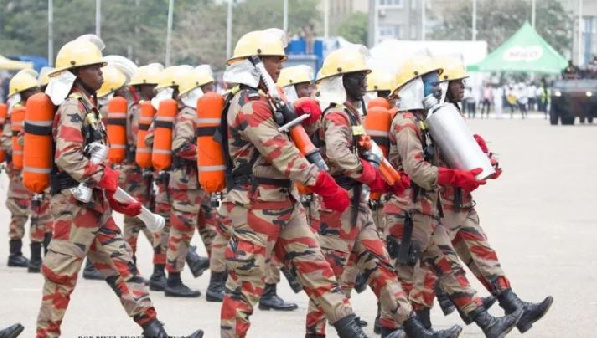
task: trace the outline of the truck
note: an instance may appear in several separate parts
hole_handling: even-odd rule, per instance
[[[589,122],[593,123],[597,116],[597,80],[592,78],[576,78],[574,79],[567,79],[555,80],[552,86],[551,93],[551,100],[549,118],[551,125],[557,125],[559,122],[563,125],[574,125],[576,118],[581,123]]]

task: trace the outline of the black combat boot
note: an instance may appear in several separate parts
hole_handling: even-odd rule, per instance
[[[518,321],[523,313],[523,309],[519,309],[510,314],[509,314],[504,317],[492,317],[483,307],[479,307],[469,315],[474,322],[481,328],[487,338],[502,338],[512,330],[516,326]]]
[[[40,242],[32,242],[31,245],[31,259],[28,265],[28,272],[37,273],[39,273],[41,269],[42,259],[41,253],[42,251],[42,243]]]
[[[392,329],[384,327],[381,327],[380,332],[382,338],[399,338],[404,337],[404,332],[402,328],[396,329]]]
[[[205,297],[207,302],[222,302],[225,292],[225,287],[227,279],[227,271],[221,272],[211,272],[211,276],[208,288],[207,288]]]
[[[201,292],[196,290],[191,290],[189,287],[182,283],[181,277],[179,272],[175,273],[170,272],[166,281],[165,294],[166,297],[184,297],[193,298],[201,296]]]
[[[2,330],[0,330],[0,338],[14,338],[18,337],[22,331],[23,333],[24,327],[19,323],[12,325]]]
[[[379,320],[381,316],[381,306],[380,302],[377,302],[377,314],[374,323],[374,331],[376,334],[380,334],[382,329],[382,327],[379,321]]]
[[[368,337],[359,325],[356,323],[355,314],[351,314],[333,323],[337,333],[340,338],[368,338]]]
[[[143,330],[142,334],[144,338],[169,338],[168,334],[166,332],[162,323],[156,319],[142,326]]]
[[[361,327],[365,327],[368,326],[368,322],[364,320],[361,319],[361,317],[357,316],[356,317],[357,324]]]
[[[193,276],[197,278],[203,274],[210,266],[210,262],[208,257],[203,256],[199,256],[196,252],[196,246],[191,245],[188,250],[186,257],[186,262],[191,271]]]
[[[302,291],[303,289],[301,284],[296,280],[295,276],[291,273],[289,269],[284,266],[281,270],[286,278],[290,287],[293,291],[294,293],[298,293]]]
[[[264,310],[268,310],[272,309],[278,311],[292,311],[297,309],[298,305],[295,303],[285,301],[277,295],[276,284],[265,284],[264,290],[259,302],[259,309]]]
[[[361,293],[367,289],[367,278],[361,273],[357,275],[357,276],[354,288],[356,292],[360,294]]]
[[[49,244],[50,244],[52,237],[52,233],[50,232],[44,234],[44,238],[42,243],[44,251],[44,257],[47,253]]]
[[[489,296],[485,297],[480,297],[480,298],[482,302],[482,307],[486,309],[487,310],[491,308],[496,302],[498,300],[494,297],[492,296]]]
[[[523,314],[519,320],[517,326],[518,330],[522,333],[527,332],[535,322],[542,318],[547,313],[553,302],[553,297],[550,296],[545,298],[541,303],[531,303],[522,301],[511,289],[507,289],[498,295],[499,304],[504,310],[507,315],[520,309],[524,310]]]
[[[432,329],[432,324],[430,318],[430,308],[422,308],[424,309],[414,311],[420,323],[427,329]]]
[[[446,292],[443,291],[439,285],[439,281],[436,281],[434,289],[436,298],[437,298],[438,302],[439,305],[443,312],[445,316],[447,316],[452,313],[456,310],[455,306],[446,293]]]
[[[185,337],[186,338],[203,338],[203,332],[202,330],[198,330],[196,331],[190,335]]]
[[[164,291],[166,286],[166,281],[167,283],[165,272],[165,265],[160,264],[156,264],[155,266],[154,264],[154,270],[151,276],[150,275],[149,286],[151,291]]]
[[[307,334],[309,333],[305,334],[305,338],[325,338],[325,335],[321,334],[313,334],[315,333]]]
[[[8,266],[13,267],[28,267],[29,260],[23,256],[21,249],[22,249],[22,240],[10,240],[9,243],[10,254],[8,260]]]
[[[415,314],[412,314],[408,320],[404,322],[403,328],[404,332],[408,338],[455,338],[459,336],[462,331],[462,327],[455,325],[450,328],[445,330],[435,331],[425,328],[421,322],[417,318]],[[400,335],[396,336],[394,335],[397,331],[386,337],[391,338],[401,337]]]
[[[105,280],[101,273],[97,270],[89,259],[88,260],[87,258],[85,267],[83,273],[83,278],[89,280]]]

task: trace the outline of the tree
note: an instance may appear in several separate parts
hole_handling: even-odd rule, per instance
[[[350,42],[358,44],[367,45],[368,33],[368,18],[367,13],[357,12],[348,16],[341,24],[337,29],[337,33],[343,37]]]
[[[477,17],[476,27],[478,40],[486,40],[490,50],[494,50],[520,28],[523,24],[531,20],[531,5],[529,1],[515,0],[477,0]],[[537,1],[536,18],[536,31],[554,48],[561,53],[570,50],[571,39],[572,19],[571,14],[564,10],[561,3],[557,0]],[[453,2],[444,2],[437,6],[439,12],[432,14],[440,24],[433,28],[433,32],[428,38],[434,39],[471,40],[472,1],[464,1],[459,3]]]

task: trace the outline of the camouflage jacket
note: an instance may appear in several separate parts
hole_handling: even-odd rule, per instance
[[[393,119],[390,131],[390,142],[389,161],[396,168],[407,174],[413,183],[411,188],[405,190],[401,196],[392,195],[391,201],[400,204],[404,210],[414,210],[427,215],[439,216],[439,204],[438,167],[434,164],[438,163],[439,153],[429,138],[423,117],[420,113],[404,112],[398,112]]]
[[[171,148],[173,156],[173,164],[170,173],[170,180],[169,187],[173,189],[199,189],[196,161],[195,160],[195,151],[192,158],[183,159],[179,156],[180,152],[189,145],[196,145],[195,125],[196,111],[193,107],[182,106],[176,116],[172,136]]]
[[[227,139],[230,157],[232,161],[234,175],[240,173],[252,163],[252,167],[248,168],[252,176],[258,179],[275,179],[284,180],[289,179],[304,185],[314,185],[319,171],[317,167],[306,160],[290,140],[288,136],[278,131],[279,126],[275,121],[273,115],[273,109],[266,95],[256,89],[247,87],[234,94],[227,115]],[[244,205],[254,204],[263,202],[274,208],[280,208],[290,204],[290,190],[272,184],[257,184],[256,189],[252,189],[250,184],[241,184],[234,187],[226,196],[229,201]],[[299,198],[294,191],[293,199]],[[278,204],[272,202],[283,202]]]

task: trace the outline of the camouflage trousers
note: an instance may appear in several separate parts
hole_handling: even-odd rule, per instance
[[[141,326],[156,318],[156,314],[143,280],[134,264],[131,250],[112,217],[112,212],[104,200],[103,212],[87,208],[77,201],[66,189],[61,193],[51,197],[51,213],[55,220],[54,236],[42,265],[42,273],[45,278],[41,306],[37,321],[37,337],[60,337],[60,326],[67,309],[71,294],[76,286],[78,273],[86,256],[103,276],[119,298],[126,312]]]
[[[197,229],[205,246],[209,258],[211,258],[211,253],[212,243],[217,234],[216,216],[210,205],[210,196],[199,189],[189,189],[185,190],[175,189],[169,189],[172,203],[171,210],[171,226],[168,243],[166,271],[171,272],[181,272],[185,265],[186,257],[194,231]]]
[[[21,179],[21,170],[8,169],[10,183],[5,205],[11,213],[9,228],[9,238],[12,240],[22,240],[25,235],[25,226],[30,216],[30,238],[32,242],[42,242],[46,233],[52,233],[53,227],[53,223],[49,208],[50,206],[50,195],[46,193],[38,195],[34,194],[25,187]]]
[[[245,337],[249,329],[254,306],[262,295],[266,278],[265,274],[270,258],[273,254],[292,271],[296,273],[298,280],[311,300],[320,306],[330,322],[334,322],[353,313],[349,303],[335,283],[334,273],[322,254],[314,233],[308,226],[304,208],[297,202],[287,201],[255,202],[252,209],[229,202],[224,203],[220,212],[229,215],[232,237],[228,244],[226,254],[228,273],[225,295],[221,310],[221,338]]]
[[[412,266],[401,264],[394,258],[394,263],[398,271],[398,277],[402,282],[405,292],[409,294],[409,299],[412,303],[421,296],[417,294],[420,290],[412,288],[421,271],[418,264],[425,264],[431,267],[440,280],[440,286],[449,296],[453,302],[463,313],[468,314],[481,305],[481,301],[470,285],[457,255],[454,251],[446,230],[435,217],[414,211],[409,214],[398,203],[393,200],[386,204],[384,210],[390,234],[400,245],[402,239],[405,222],[407,217],[411,217],[413,225],[412,241],[417,242],[421,249],[421,259],[416,266]],[[389,314],[382,308],[382,317],[380,321],[383,326],[389,326]],[[419,310],[418,306],[415,310]]]
[[[468,267],[475,276],[486,288],[492,295],[498,295],[503,291],[510,288],[510,283],[500,264],[496,253],[489,243],[486,235],[480,225],[479,216],[474,208],[464,209],[459,212],[444,209],[444,216],[441,220],[441,224],[446,229],[458,256]],[[437,277],[431,269],[424,269],[415,281],[416,298],[412,301],[419,306],[432,308],[435,296],[434,288]]]
[[[366,201],[362,200],[357,206],[352,206],[341,214],[323,207],[320,210],[320,219],[318,231],[320,246],[325,257],[331,266],[340,284],[344,278],[344,288],[348,295],[355,283],[356,277],[360,272],[364,275],[369,285],[382,305],[393,318],[398,327],[408,318],[412,310],[410,304],[406,298],[383,242],[380,238],[372,218],[371,211]],[[322,310],[317,303],[310,301],[306,318],[306,334],[324,335],[326,327],[325,317]],[[353,264],[350,269],[346,268],[349,262]]]
[[[165,225],[162,230],[153,234],[154,238],[154,254],[153,265],[166,265],[169,236],[171,225],[171,201],[167,186],[169,181],[167,177],[161,180],[158,170],[154,174],[154,180],[152,188],[154,197],[154,209],[152,211],[162,216],[165,220]]]
[[[141,170],[130,164],[127,164],[122,166],[119,172],[119,185],[128,193],[142,204],[147,207],[149,206],[149,198],[150,188],[148,184],[149,182],[147,178],[143,177]],[[141,230],[145,236],[154,248],[156,251],[154,234],[149,230],[141,220],[136,217],[132,217],[125,215],[123,233],[125,239],[129,244],[135,257],[137,249],[138,238]]]

